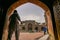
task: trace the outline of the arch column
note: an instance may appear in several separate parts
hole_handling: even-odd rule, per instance
[[[53,27],[51,17],[50,11],[49,10],[45,12],[45,14],[47,18],[47,24],[48,32],[50,36],[50,40],[55,40],[54,35]]]
[[[7,15],[6,18],[5,23],[3,31],[2,40],[7,40],[8,33],[8,29],[9,21],[8,22],[9,17]]]

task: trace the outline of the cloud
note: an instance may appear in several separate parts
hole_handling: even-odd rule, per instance
[[[24,19],[27,20],[39,20],[40,17],[39,16],[31,15],[26,15],[28,16],[24,16],[23,19],[24,21]]]
[[[25,16],[21,17],[22,22],[23,21],[28,20],[35,20],[37,22],[41,22],[39,23],[45,22],[45,19],[41,18],[42,17],[35,15],[30,15],[32,14]]]

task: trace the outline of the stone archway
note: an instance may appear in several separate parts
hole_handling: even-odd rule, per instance
[[[28,31],[32,31],[32,24],[30,22],[28,25]]]
[[[37,0],[20,0],[11,5],[7,12],[6,19],[3,32],[2,40],[7,40],[8,30],[9,21],[8,20],[10,16],[12,11],[19,6],[25,3],[30,2],[39,6],[45,10],[45,13],[47,20],[48,31],[51,36],[50,35],[50,40],[56,40],[54,38],[53,27],[51,18],[51,14],[49,13],[51,13],[48,7],[43,3]]]

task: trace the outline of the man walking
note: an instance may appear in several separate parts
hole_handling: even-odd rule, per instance
[[[19,36],[18,27],[17,23],[18,25],[18,21],[16,20],[19,20],[21,22],[20,18],[16,10],[15,9],[12,15],[11,15],[9,19],[10,23],[9,24],[8,35],[8,39],[6,40],[11,40],[12,35],[15,30],[15,34],[16,40],[19,40]]]

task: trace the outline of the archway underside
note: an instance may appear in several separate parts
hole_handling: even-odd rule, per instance
[[[26,0],[22,1],[24,0],[20,0],[11,5],[7,12],[7,14],[5,24],[3,32],[2,40],[6,40],[7,39],[8,31],[9,19],[8,21],[10,14],[11,16],[11,13],[14,9],[23,4],[29,2],[37,5],[44,9],[45,11],[46,16],[48,21],[47,20],[48,31],[50,35],[51,35],[50,40],[56,40],[54,38],[53,27],[51,17],[50,11],[48,7],[43,3],[37,0],[36,1],[32,0],[28,1],[29,0]]]

